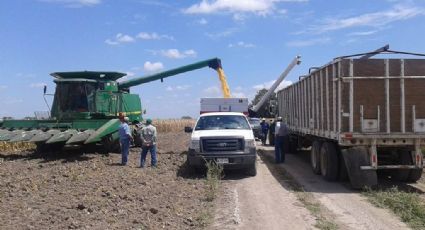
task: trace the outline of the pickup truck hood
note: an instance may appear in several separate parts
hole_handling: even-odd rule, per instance
[[[199,140],[201,136],[202,137],[217,137],[236,136],[243,136],[246,140],[250,139],[254,139],[253,132],[252,130],[246,130],[248,129],[243,130],[231,129],[222,129],[220,130],[207,130],[193,131],[192,134],[192,140]]]

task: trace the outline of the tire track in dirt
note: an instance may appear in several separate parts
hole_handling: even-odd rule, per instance
[[[320,176],[313,173],[309,164],[303,160],[298,156],[290,154],[286,156],[286,163],[281,166],[301,185],[303,186],[305,191],[311,193],[320,203],[334,214],[337,222],[342,223],[346,227],[350,229],[380,229],[384,230],[393,229],[410,229],[400,219],[388,210],[375,207],[356,191],[349,189],[341,183],[335,182],[327,182]],[[261,147],[263,154],[273,155],[273,147]]]
[[[257,167],[257,176],[253,177],[248,177],[244,176],[243,172],[229,171],[227,176],[222,182],[222,193],[217,200],[215,221],[210,229],[315,229],[314,225],[316,224],[315,218],[310,213],[297,199],[294,193],[287,187],[277,179],[275,178],[262,160],[258,158]]]

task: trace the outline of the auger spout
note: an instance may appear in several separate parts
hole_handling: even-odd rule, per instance
[[[145,77],[141,77],[121,82],[118,84],[119,89],[127,89],[133,86],[135,86],[157,80],[161,80],[168,77],[202,68],[207,67],[209,67],[217,71],[222,68],[221,61],[219,58],[211,58],[213,59],[209,59],[191,64],[180,67],[165,71],[150,75]]]

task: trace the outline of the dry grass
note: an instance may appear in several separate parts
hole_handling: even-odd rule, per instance
[[[167,119],[163,120],[155,120],[153,121],[153,125],[156,127],[158,132],[163,132],[161,133],[168,132],[180,132],[184,131],[184,127],[189,126],[189,127],[193,127],[196,121],[197,120],[191,119]]]
[[[14,142],[12,143],[8,142],[0,141],[0,152],[13,151],[19,151],[31,149],[35,149],[36,146],[32,143],[24,142]]]

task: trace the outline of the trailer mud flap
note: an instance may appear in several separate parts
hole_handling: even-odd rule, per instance
[[[370,165],[369,158],[367,153],[367,149],[363,147],[352,147],[354,148],[345,149],[341,151],[346,165],[348,174],[352,188],[357,189],[361,189],[365,187],[372,187],[377,185],[377,175],[376,170],[361,170],[360,166]]]

